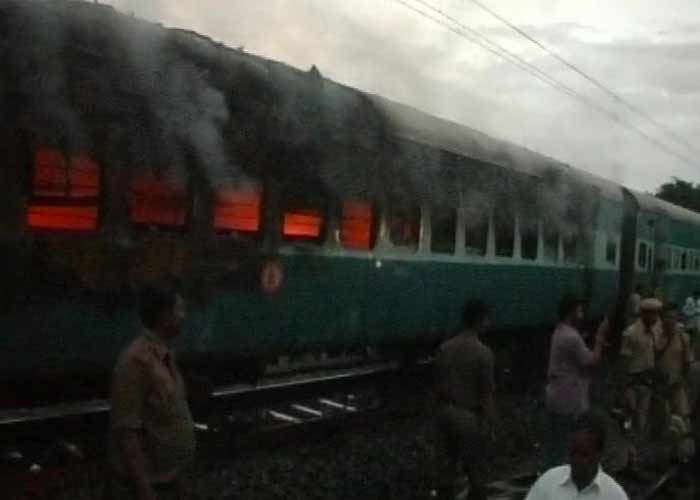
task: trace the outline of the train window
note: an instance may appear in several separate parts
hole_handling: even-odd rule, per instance
[[[638,245],[637,263],[639,269],[646,269],[647,259],[647,255],[648,245],[644,242],[639,242]]]
[[[571,263],[578,261],[578,243],[576,235],[566,235],[562,240],[563,246],[563,261]]]
[[[322,239],[322,234],[323,216],[320,210],[312,208],[290,208],[284,211],[283,222],[283,235],[286,240],[291,241],[306,241],[320,243]]]
[[[291,242],[302,242],[322,244],[325,237],[325,227],[326,201],[320,194],[312,195],[306,187],[288,192],[282,197],[282,235],[284,240]]]
[[[394,245],[399,246],[417,248],[419,239],[420,219],[420,209],[415,205],[410,207],[394,207],[391,212],[389,225],[390,239]]]
[[[253,234],[259,232],[261,224],[261,195],[260,191],[253,188],[240,189],[230,188],[225,188],[219,190],[216,194],[216,203],[214,213],[214,229],[219,233],[236,233]]]
[[[467,220],[465,231],[465,250],[468,255],[475,255],[482,256],[486,255],[487,249],[489,225],[489,219],[488,214],[484,214]]]
[[[673,249],[672,252],[672,269],[680,269],[680,251],[677,249]]]
[[[87,153],[69,157],[60,151],[47,148],[39,148],[34,154],[32,186],[32,195],[27,212],[27,223],[30,228],[35,229],[82,231],[91,231],[97,228],[100,179],[100,167]]]
[[[606,262],[614,265],[617,261],[617,244],[616,240],[609,236],[606,243]]]
[[[496,245],[495,252],[496,256],[503,257],[512,257],[513,255],[515,239],[515,221],[513,213],[504,209],[496,212],[494,217],[495,233],[495,241]]]
[[[700,271],[700,254],[699,256],[696,252],[693,257],[693,271]]]
[[[454,254],[456,243],[457,214],[455,208],[441,207],[433,207],[431,214],[431,251],[437,253]]]
[[[536,260],[538,252],[538,224],[536,220],[526,218],[522,218],[520,225],[521,245],[521,255],[523,259]]]
[[[558,261],[559,247],[559,233],[556,228],[552,227],[549,225],[544,225],[543,237],[544,239],[544,260],[554,262]]]
[[[353,200],[343,201],[340,229],[340,241],[344,248],[355,250],[369,250],[374,247],[375,239],[373,212],[373,207],[371,203],[364,201]]]
[[[652,270],[654,269],[654,248],[650,245],[648,250],[647,261],[647,269]]]
[[[162,229],[175,229],[184,227],[186,219],[187,207],[187,196],[185,183],[181,180],[153,174],[152,172],[139,173],[133,180],[131,192],[130,207],[131,221],[136,225]]]
[[[28,206],[27,215],[27,224],[32,229],[60,230],[77,231],[94,231],[97,227],[98,210],[96,206],[61,206],[50,204],[33,203]]]
[[[688,264],[687,253],[686,251],[682,251],[680,255],[680,268],[681,270],[685,270],[689,267],[687,267]]]

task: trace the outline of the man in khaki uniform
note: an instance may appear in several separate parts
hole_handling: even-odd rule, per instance
[[[174,287],[165,285],[147,286],[141,294],[139,312],[145,330],[120,355],[113,374],[110,402],[112,407],[110,418],[110,459],[113,470],[109,491],[113,500],[157,500],[184,499],[183,474],[193,460],[195,449],[194,425],[187,401],[183,379],[178,369],[170,343],[180,332],[185,313],[184,300]]]
[[[488,326],[488,308],[480,300],[468,300],[463,309],[463,331],[439,347],[435,364],[436,370],[436,390],[440,405],[437,414],[439,479],[440,498],[453,500],[454,496],[454,483],[457,476],[459,461],[464,466],[470,482],[469,500],[484,500],[486,496],[484,480],[486,467],[484,448],[486,444],[486,428],[491,426],[494,416],[494,360],[492,351],[478,339]]]
[[[628,410],[632,413],[635,433],[639,439],[645,437],[652,391],[653,379],[653,371],[655,364],[655,345],[661,334],[661,326],[659,320],[659,313],[663,304],[657,299],[649,298],[640,302],[640,317],[623,332],[620,354],[622,358],[624,372],[626,376],[625,385],[625,399]]]
[[[657,356],[660,355],[659,364],[666,377],[667,387],[665,388],[667,392],[666,396],[671,414],[677,415],[687,419],[689,415],[689,410],[685,387],[685,378],[692,360],[692,353],[689,336],[681,330],[679,322],[679,309],[676,304],[666,303],[663,308],[661,317],[663,326],[662,333],[657,344]]]
[[[687,376],[687,393],[691,419],[691,425],[693,436],[695,440],[696,453],[692,461],[690,472],[694,479],[694,500],[700,500],[700,452],[697,447],[700,447],[700,343],[695,342],[693,349],[694,353],[693,358]]]

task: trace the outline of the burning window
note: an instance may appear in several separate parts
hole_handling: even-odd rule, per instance
[[[342,213],[340,229],[340,238],[342,245],[346,248],[354,250],[369,250],[374,247],[373,228],[373,208],[371,203],[363,201],[344,201],[342,207]]]
[[[32,196],[27,213],[27,223],[30,228],[35,229],[89,231],[97,229],[100,172],[99,165],[85,153],[70,157],[57,149],[41,148],[35,151],[33,169]]]
[[[283,219],[283,236],[288,240],[307,240],[311,241],[320,239],[323,219],[320,211],[315,209],[305,208],[291,209],[285,211]]]
[[[261,222],[261,193],[255,189],[241,190],[237,190],[233,188],[219,190],[216,197],[216,204],[214,214],[214,227],[217,232],[222,232],[226,233],[231,232],[256,233],[260,230]]]
[[[166,228],[179,228],[185,225],[187,209],[187,197],[184,183],[149,173],[141,173],[133,180],[130,204],[131,221],[137,225],[152,226]]]
[[[91,231],[96,229],[98,210],[96,206],[65,206],[33,204],[28,207],[28,224],[30,228],[37,229],[69,230],[82,231]]]
[[[323,242],[324,234],[324,216],[326,209],[325,201],[319,196],[314,196],[300,189],[283,197],[282,228],[282,233],[284,240],[289,241],[310,242],[319,244]]]

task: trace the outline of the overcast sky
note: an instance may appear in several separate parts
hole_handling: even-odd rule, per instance
[[[314,63],[324,76],[369,92],[376,93],[544,153],[601,176],[641,190],[652,190],[673,176],[700,183],[700,154],[680,145],[651,124],[616,104],[599,90],[468,0],[425,0],[522,57],[544,71],[602,104],[696,162],[691,166],[667,154],[593,110],[543,84],[521,70],[392,0],[109,0],[118,9],[168,26],[192,29],[231,46],[307,69]],[[603,83],[700,151],[700,0],[481,0],[482,2]],[[416,0],[404,0],[426,11]]]

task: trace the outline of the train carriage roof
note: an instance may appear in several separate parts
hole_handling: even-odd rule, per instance
[[[658,198],[650,194],[637,191],[631,191],[637,201],[641,210],[652,213],[663,214],[673,219],[700,226],[700,214]]]
[[[326,89],[334,89],[332,98],[326,100],[326,105],[332,105],[339,100],[352,100],[356,97],[364,96],[373,104],[390,126],[391,132],[395,137],[468,158],[516,171],[531,177],[541,177],[552,171],[562,173],[573,181],[594,187],[605,197],[612,200],[622,202],[622,191],[619,185],[519,145],[495,138],[470,127],[429,114],[416,108],[324,78]],[[314,72],[320,75],[314,66],[309,73],[282,62],[232,49],[205,36],[189,30],[171,29],[171,33],[183,48],[211,61],[217,59],[225,64],[229,62],[246,63],[249,68],[255,68],[259,78],[269,83],[276,78],[292,78],[287,83],[298,84],[297,77],[306,77]]]
[[[622,202],[622,193],[619,185],[541,154],[511,143],[491,137],[472,128],[428,114],[415,108],[375,95],[369,95],[370,99],[378,107],[393,126],[393,132],[401,138],[453,153],[457,155],[478,160],[517,171],[529,176],[542,177],[549,171],[553,170],[564,173],[572,179],[597,188],[606,198]]]

